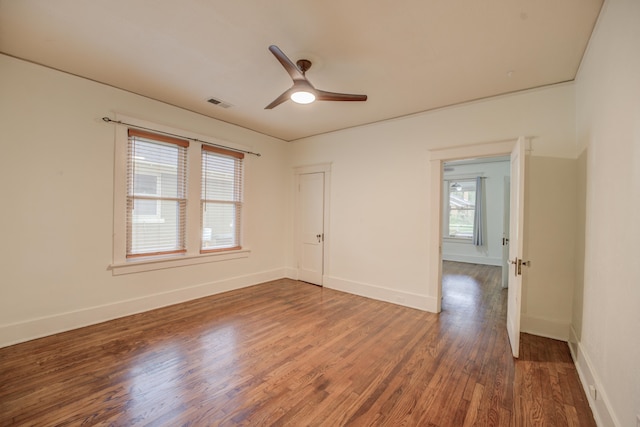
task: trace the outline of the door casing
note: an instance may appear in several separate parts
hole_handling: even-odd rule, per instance
[[[442,310],[442,230],[443,168],[444,162],[473,158],[509,156],[519,138],[514,139],[447,148],[429,150],[430,159],[429,163],[430,185],[429,217],[428,221],[430,234],[432,238],[428,240],[428,293],[435,296],[429,310],[438,313]]]
[[[509,256],[510,210],[510,176],[504,176],[504,201],[503,224],[503,235],[502,250],[502,288],[508,288],[509,264],[508,260]]]

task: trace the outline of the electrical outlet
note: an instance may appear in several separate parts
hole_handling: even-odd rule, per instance
[[[597,400],[597,390],[595,386],[593,385],[589,385],[589,391],[590,395],[594,401]]]

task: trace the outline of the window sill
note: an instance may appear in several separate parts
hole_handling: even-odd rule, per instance
[[[239,250],[193,255],[184,255],[176,257],[157,257],[133,260],[123,263],[114,263],[108,266],[108,270],[111,270],[114,276],[135,273],[164,269],[194,265],[206,263],[217,262],[244,258],[248,258],[251,251],[248,248]]]
[[[133,223],[138,224],[164,224],[166,219],[162,218],[156,218],[152,217],[150,218],[135,218],[133,219]]]
[[[470,237],[443,237],[443,241],[445,242],[456,243],[471,244],[472,242],[472,238]]]

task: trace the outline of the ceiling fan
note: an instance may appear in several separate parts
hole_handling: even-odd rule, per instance
[[[271,109],[290,99],[297,103],[306,104],[316,101],[367,101],[367,95],[363,95],[339,93],[329,92],[316,89],[308,80],[305,75],[306,71],[310,68],[312,64],[310,60],[302,59],[298,60],[295,65],[276,45],[270,45],[269,49],[282,65],[293,80],[293,86],[278,97],[264,109]]]

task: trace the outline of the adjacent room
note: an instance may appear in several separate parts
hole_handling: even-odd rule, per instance
[[[0,193],[3,197],[0,299],[0,425],[408,425],[413,426],[524,425],[640,426],[640,264],[638,258],[640,189],[640,2],[632,0],[450,2],[282,1],[162,1],[0,0]]]

